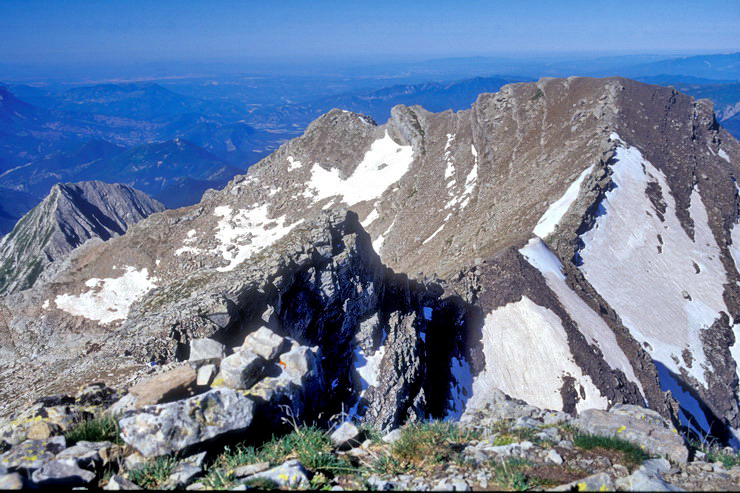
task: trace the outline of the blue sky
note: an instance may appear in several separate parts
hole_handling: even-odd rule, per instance
[[[368,0],[364,1],[226,0],[3,0],[0,4],[0,63],[33,62],[126,62],[167,60],[222,61],[233,59],[293,60],[314,59],[417,59],[456,56],[557,52],[652,53],[740,52],[740,0],[671,1],[562,1],[500,1],[462,0],[453,2]]]

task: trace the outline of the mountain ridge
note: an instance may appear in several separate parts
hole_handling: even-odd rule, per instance
[[[526,321],[534,317],[542,326],[537,356],[539,395],[526,395],[533,405],[572,412],[593,406],[607,408],[618,402],[647,403],[666,417],[676,417],[671,396],[660,387],[665,383],[689,389],[700,400],[699,411],[723,424],[702,431],[728,439],[740,424],[737,409],[737,361],[733,354],[733,320],[738,317],[737,269],[734,260],[738,200],[733,177],[737,174],[738,144],[714,119],[711,105],[668,89],[617,78],[601,79],[571,78],[507,85],[498,93],[481,95],[471,110],[433,114],[418,107],[395,107],[387,124],[376,126],[363,116],[335,109],[311,124],[303,136],[288,143],[220,191],[208,192],[198,205],[153,216],[107,244],[80,248],[54,278],[25,292],[0,300],[0,328],[23,354],[50,323],[57,327],[55,341],[64,341],[67,327],[86,327],[92,334],[137,334],[127,345],[145,341],[146,351],[126,360],[117,346],[115,356],[130,365],[181,358],[185,340],[243,330],[266,309],[261,291],[280,294],[270,302],[282,326],[301,342],[329,350],[318,335],[337,330],[367,334],[349,344],[375,363],[382,378],[359,394],[360,411],[386,428],[407,418],[376,413],[389,407],[380,388],[393,390],[411,420],[428,412],[457,414],[489,384],[517,397],[532,388],[521,384],[521,364],[533,355],[496,351],[534,334]],[[402,295],[417,300],[387,318],[391,332],[383,332],[383,323],[329,320],[315,312],[318,300],[353,299],[339,267],[313,266],[299,237],[328,209],[337,209],[331,222],[351,225],[350,231],[380,254],[383,263],[396,272],[426,272],[434,281],[415,276],[430,294]],[[603,286],[619,259],[645,257],[655,264],[651,277],[626,278],[625,287],[678,308],[671,340],[649,322],[635,326],[639,301]],[[94,278],[102,292],[129,276],[137,287],[124,306],[111,306],[114,316],[73,310],[74,300],[99,296],[84,283]],[[613,218],[649,217],[638,241],[610,248],[603,235],[620,228]],[[405,368],[393,362],[414,361],[422,347],[450,362],[436,373],[437,390],[430,388],[430,371],[423,358]],[[327,265],[343,265],[346,231],[310,248],[338,257]],[[247,288],[240,276],[245,271],[270,273],[261,289]],[[360,378],[331,365],[323,369],[356,389]],[[30,314],[48,300],[43,318],[14,316],[9,303]],[[401,350],[382,342],[393,334],[410,342]],[[653,358],[661,361],[673,374],[661,380]],[[335,397],[352,408],[358,391]],[[290,275],[277,265],[295,265],[307,270]],[[703,287],[697,291],[685,281],[693,273]],[[200,305],[187,308],[195,292]],[[698,313],[693,300],[708,307]],[[355,211],[340,218],[343,206]],[[291,260],[277,260],[287,251]]]

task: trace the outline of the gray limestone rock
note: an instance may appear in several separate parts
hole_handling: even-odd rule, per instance
[[[214,385],[221,380],[225,386],[235,389],[249,389],[262,377],[265,364],[265,360],[253,352],[247,349],[243,349],[223,359],[220,366],[220,372]]]
[[[582,411],[575,425],[584,432],[597,435],[614,436],[631,442],[644,447],[648,452],[663,455],[678,463],[685,463],[688,459],[688,451],[676,429],[659,415],[653,411],[637,406],[616,406],[609,412],[593,409]]]
[[[600,472],[579,480],[553,488],[547,491],[614,491],[616,487],[608,473]]]
[[[276,483],[279,487],[298,488],[308,488],[310,485],[310,480],[308,479],[307,472],[304,467],[299,461],[294,459],[287,461],[281,465],[263,472],[252,475],[249,479],[267,479]]]
[[[132,412],[120,420],[121,436],[125,442],[132,446],[145,456],[152,457],[185,450],[213,439],[244,432],[252,423],[254,404],[252,400],[230,389],[215,389],[201,395],[171,403],[146,407]]]
[[[226,347],[217,341],[207,338],[202,338],[198,339],[192,339],[190,342],[190,349],[189,362],[212,362],[223,359],[226,354]]]
[[[288,340],[276,334],[267,327],[263,326],[249,334],[246,338],[242,348],[249,350],[268,361],[272,361],[288,348],[289,344]]]
[[[211,384],[216,375],[218,371],[216,365],[212,364],[207,364],[198,368],[197,375],[196,384],[199,386],[207,386]]]
[[[335,447],[341,450],[347,450],[356,447],[360,445],[359,439],[362,432],[350,421],[345,421],[331,434],[330,438]]]
[[[66,439],[62,436],[58,436],[47,440],[27,440],[15,446],[0,456],[0,465],[5,468],[10,472],[23,470],[32,471],[39,469],[47,462],[51,461],[60,452],[66,448]]]
[[[32,480],[34,484],[40,487],[71,487],[89,485],[96,477],[96,473],[80,468],[75,464],[67,461],[57,460],[53,460],[46,463],[32,474]]]
[[[662,475],[671,469],[670,463],[664,459],[653,459],[647,461],[637,470],[630,475],[616,480],[615,484],[618,489],[628,491],[684,491],[684,490],[665,481]]]
[[[55,460],[69,463],[84,469],[93,469],[102,463],[103,460],[100,455],[99,450],[110,447],[112,443],[107,441],[103,442],[95,442],[81,441],[72,446],[67,448],[56,455]]]
[[[182,462],[177,464],[173,472],[166,481],[166,485],[176,489],[182,489],[189,485],[204,472],[201,467],[186,462]]]
[[[119,475],[115,474],[110,478],[108,484],[102,489],[109,490],[139,490],[144,489],[139,486],[131,481]]]
[[[238,478],[242,478],[266,471],[270,469],[270,462],[260,462],[257,463],[240,466],[234,469],[234,476]]]
[[[16,472],[5,474],[0,474],[0,490],[20,490],[24,488],[24,483],[23,476]]]

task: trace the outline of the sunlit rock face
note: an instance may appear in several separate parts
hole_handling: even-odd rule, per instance
[[[13,359],[30,354],[59,371],[39,378],[38,390],[65,381],[72,354],[80,375],[117,368],[114,378],[126,379],[144,362],[185,359],[191,338],[213,337],[232,349],[262,325],[321,353],[317,394],[333,406],[387,429],[409,419],[431,417],[457,419],[468,406],[481,404],[492,387],[533,405],[573,413],[625,403],[649,406],[669,418],[679,400],[678,417],[698,430],[726,437],[738,426],[738,341],[737,200],[738,143],[714,121],[711,106],[668,89],[621,79],[568,78],[509,85],[496,94],[482,94],[469,111],[430,113],[419,107],[395,107],[389,121],[379,127],[361,115],[334,109],[311,124],[302,137],[292,140],[218,192],[209,192],[198,205],[154,215],[107,243],[84,246],[30,290],[0,300],[1,353]],[[9,391],[20,383],[12,377],[2,383]],[[318,412],[315,401],[301,409]]]

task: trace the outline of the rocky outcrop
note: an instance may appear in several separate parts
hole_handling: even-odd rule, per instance
[[[164,211],[164,206],[143,193],[126,185],[90,181],[88,182],[58,184],[53,187],[47,197],[38,205],[21,218],[13,229],[0,243],[0,295],[30,288],[50,263],[60,260],[86,241],[92,238],[98,238],[104,241],[125,233],[129,226],[154,213]]]
[[[391,121],[379,127],[353,113],[335,110],[315,121],[301,138],[293,140],[218,192],[209,192],[199,205],[151,216],[119,238],[78,248],[32,289],[0,298],[0,350],[17,363],[2,382],[4,394],[39,394],[104,375],[120,386],[154,366],[190,359],[194,340],[209,338],[223,345],[224,352],[194,366],[214,365],[197,381],[237,388],[258,400],[255,421],[270,418],[259,409],[285,403],[299,417],[344,411],[386,431],[406,421],[429,417],[457,418],[495,387],[541,408],[570,413],[625,404],[648,405],[665,418],[678,417],[689,428],[687,415],[700,416],[697,433],[710,431],[726,440],[738,425],[735,337],[738,301],[734,241],[738,199],[734,184],[739,152],[738,143],[714,122],[710,107],[675,92],[622,79],[569,78],[506,86],[499,93],[482,95],[469,111],[432,114],[418,107],[394,109]],[[43,364],[47,371],[29,382],[23,378]]]

